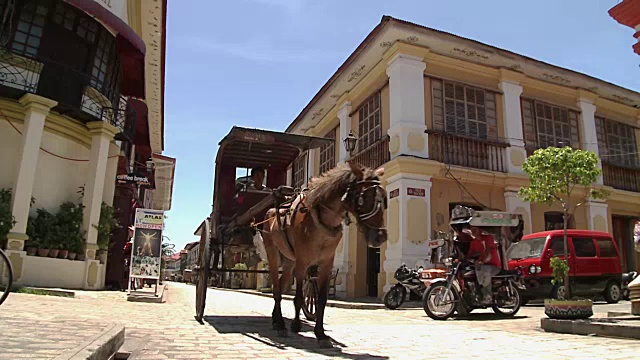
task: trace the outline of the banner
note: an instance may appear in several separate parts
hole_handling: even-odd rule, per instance
[[[148,278],[159,279],[160,275],[160,264],[162,253],[162,234],[164,226],[164,211],[138,208],[135,215],[131,265],[130,270],[130,277],[135,278]]]

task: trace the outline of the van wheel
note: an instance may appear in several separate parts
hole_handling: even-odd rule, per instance
[[[555,285],[550,296],[554,299],[565,299],[566,297],[566,289],[564,285]]]
[[[607,303],[612,304],[617,303],[620,301],[622,293],[621,290],[620,286],[616,283],[612,281],[608,283],[604,293],[604,297]]]

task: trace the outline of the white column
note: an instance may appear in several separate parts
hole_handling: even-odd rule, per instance
[[[103,201],[109,205],[113,205],[113,202],[116,184],[116,178],[119,158],[118,155],[120,151],[119,147],[114,143],[112,142],[110,146],[109,156],[107,162],[107,166],[105,182],[103,194]]]
[[[339,163],[344,162],[348,159],[349,155],[346,150],[344,146],[343,141],[348,135],[352,130],[352,124],[350,114],[352,110],[351,102],[348,101],[343,103],[340,107],[338,111],[338,117],[340,122],[339,127],[339,139],[337,139],[336,145],[339,149]]]
[[[292,168],[288,168],[286,174],[286,185],[288,186],[292,186]]]
[[[588,201],[584,204],[587,216],[587,225],[589,230],[592,230],[605,232],[609,232],[608,223],[608,206],[606,202],[599,200],[592,200]]]
[[[517,194],[518,189],[514,188],[506,188],[504,193],[506,209],[506,212],[518,213],[523,215],[524,225],[524,234],[528,234],[532,232],[532,226],[531,209],[530,202],[523,201]]]
[[[336,285],[336,291],[339,296],[345,296],[347,291],[347,283],[349,276],[349,245],[350,241],[349,226],[343,225],[343,236],[341,242],[342,251],[336,252],[334,259],[334,267],[339,269],[338,277],[340,280],[341,285]],[[337,139],[336,143],[339,153],[338,163],[343,163],[347,161],[349,156],[344,146],[343,141],[352,130],[352,124],[350,114],[352,110],[351,102],[347,101],[340,105],[337,115],[339,119],[339,139]]]
[[[599,156],[599,152],[597,138],[595,122],[595,117],[596,107],[593,100],[584,97],[580,97],[577,102],[577,105],[581,111],[580,138],[584,149],[593,152]],[[596,182],[599,186],[603,184],[603,179],[601,175]],[[602,168],[600,158],[598,161],[598,167]]]
[[[318,149],[309,149],[308,154],[307,152],[308,160],[308,167],[306,171],[308,171],[307,176],[307,181],[309,181],[313,176],[317,176],[316,157],[316,153]]]
[[[524,135],[522,121],[521,105],[520,96],[523,90],[522,86],[516,82],[504,80],[499,83],[499,87],[503,92],[502,100],[503,102],[503,123],[505,136],[508,140],[510,147],[506,149],[506,160],[507,168],[509,173],[524,173],[521,167],[526,159],[526,151],[524,147]]]
[[[428,139],[426,134],[424,92],[424,72],[426,65],[421,58],[404,54],[396,54],[389,62],[386,72],[389,77],[390,117],[390,127],[388,131],[390,138],[389,147],[392,159],[401,155],[410,155],[428,159]]]
[[[399,174],[389,178],[387,188],[389,207],[387,213],[388,240],[383,267],[387,277],[382,291],[387,292],[393,283],[389,282],[389,274],[393,274],[403,262],[410,268],[414,268],[419,265],[429,267],[430,250],[426,243],[431,232],[431,177],[409,174]]]
[[[22,96],[19,101],[25,108],[24,126],[21,141],[21,147],[18,171],[12,189],[12,196],[11,209],[16,222],[8,236],[10,246],[8,248],[12,250],[22,250],[26,239],[26,230],[30,207],[41,142],[46,117],[49,113],[51,108],[57,105],[57,102],[46,98],[31,94]]]
[[[92,139],[89,166],[85,187],[83,201],[84,208],[83,229],[85,232],[87,245],[93,244],[97,244],[97,229],[93,226],[98,224],[107,168],[109,149],[110,142],[118,131],[116,128],[109,124],[101,121],[87,123]]]

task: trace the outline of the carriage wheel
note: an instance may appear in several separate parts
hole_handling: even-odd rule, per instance
[[[307,279],[303,283],[303,287],[304,303],[302,309],[305,316],[309,321],[316,321],[316,309],[318,297],[318,288],[315,279]]]
[[[206,296],[208,288],[210,257],[210,242],[209,223],[207,219],[204,229],[202,231],[199,247],[199,257],[198,262],[199,268],[196,286],[196,320],[202,324],[206,302]]]

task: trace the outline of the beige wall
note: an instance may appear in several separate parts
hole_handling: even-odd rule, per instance
[[[51,211],[57,211],[60,204],[66,201],[78,202],[79,194],[77,194],[79,187],[85,184],[87,177],[88,161],[73,161],[60,158],[40,150],[33,192],[36,202],[33,211],[37,208],[44,208]],[[74,159],[89,160],[90,150],[87,144],[90,140],[88,130],[84,133],[86,142],[82,143],[70,136],[65,135],[59,128],[57,122],[47,117],[41,144],[41,148],[59,156]],[[0,188],[12,188],[18,171],[19,153],[21,146],[21,136],[8,122],[5,117],[0,114],[0,163],[3,169],[0,173]],[[0,105],[0,109],[22,133],[23,125],[22,114],[6,115],[13,113]],[[61,121],[73,122],[69,118]]]

